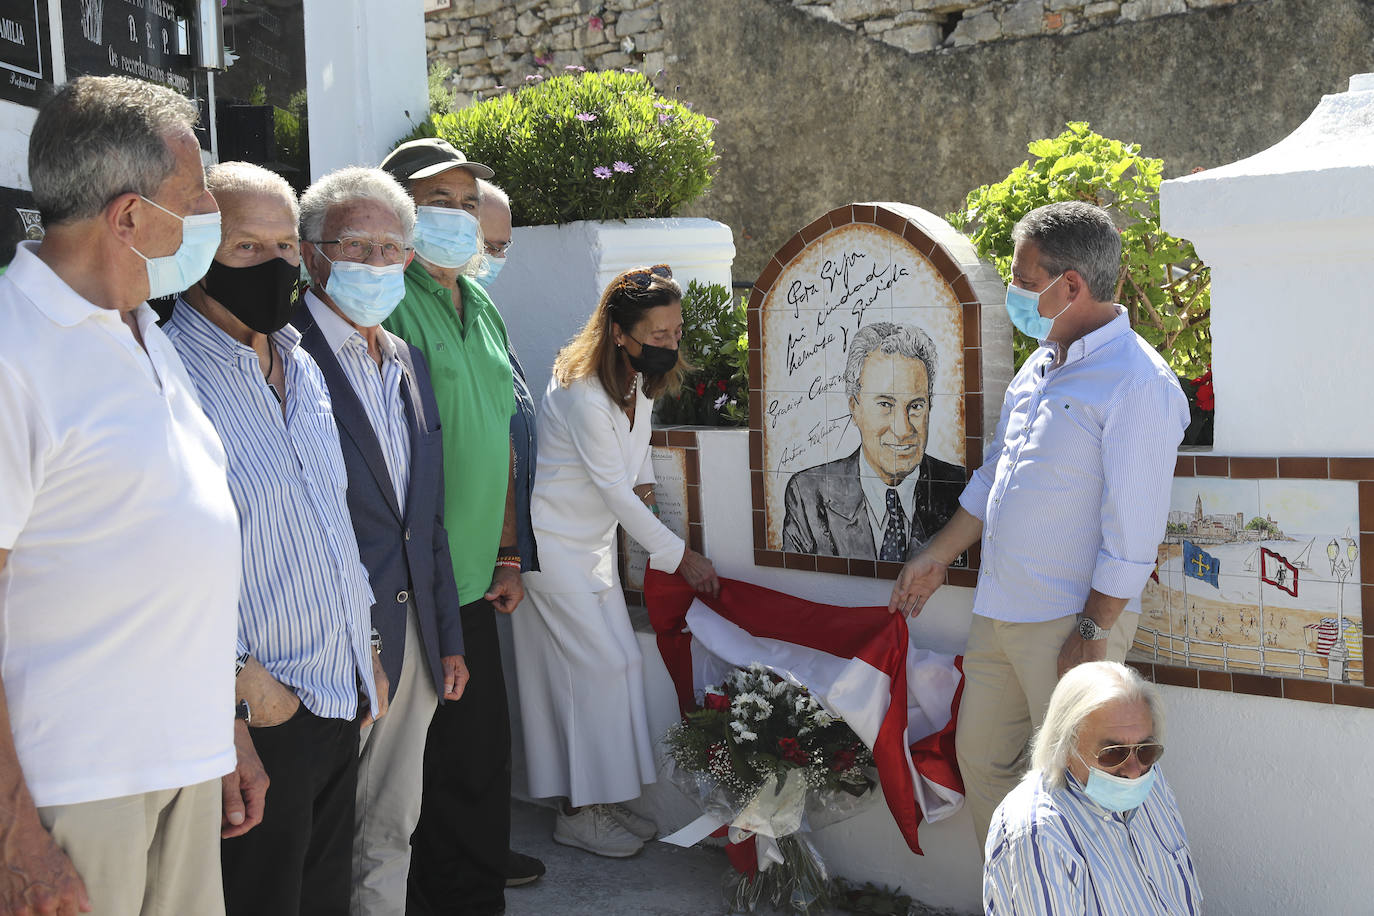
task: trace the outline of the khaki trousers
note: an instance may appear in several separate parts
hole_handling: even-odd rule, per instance
[[[214,779],[191,786],[90,802],[38,808],[41,821],[70,859],[84,882],[96,915],[104,916],[221,916],[225,913],[220,872],[221,780]]]
[[[406,641],[401,672],[387,714],[361,732],[353,844],[353,889],[349,910],[352,916],[405,916],[407,888],[411,854],[410,838],[420,817],[424,752],[427,734],[438,700],[418,628],[417,614],[413,602],[407,605]]]
[[[1037,623],[1006,622],[974,614],[963,665],[965,680],[956,733],[956,751],[965,789],[965,803],[972,814],[977,842],[982,851],[995,809],[1025,773],[1029,759],[1028,745],[1034,730],[1041,725],[1058,678],[1057,665],[1061,648],[1078,623],[1075,615]],[[1122,662],[1132,641],[1139,617],[1138,613],[1123,613],[1111,630],[1107,643],[1107,660]]]

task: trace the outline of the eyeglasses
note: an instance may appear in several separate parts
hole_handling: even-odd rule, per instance
[[[494,257],[505,257],[513,244],[513,240],[509,240],[502,243],[484,242],[486,253]]]
[[[1148,768],[1154,765],[1163,755],[1164,747],[1161,743],[1152,742],[1103,747],[1093,755],[1101,766],[1108,769],[1114,769],[1123,765],[1134,755],[1142,767]]]
[[[615,288],[633,287],[642,290],[648,289],[652,283],[655,276],[665,279],[671,279],[673,275],[670,267],[665,264],[659,264],[646,268],[630,271],[622,275]]]
[[[366,238],[348,237],[334,240],[320,240],[314,243],[320,245],[333,244],[339,247],[340,256],[346,260],[362,262],[369,260],[375,249],[380,249],[384,263],[395,264],[403,260],[413,248],[393,242],[375,242]]]

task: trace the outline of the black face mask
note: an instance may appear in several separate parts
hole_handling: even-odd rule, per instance
[[[259,333],[270,334],[287,325],[292,310],[296,283],[300,275],[299,268],[279,257],[248,267],[230,267],[215,259],[201,283],[203,291],[222,305],[249,328]]]
[[[647,376],[663,376],[673,369],[677,365],[679,354],[677,349],[662,347],[640,342],[636,338],[630,337],[641,345],[641,352],[637,355],[626,354],[630,364],[635,370]]]

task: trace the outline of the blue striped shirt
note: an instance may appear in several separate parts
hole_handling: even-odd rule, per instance
[[[959,498],[961,507],[984,522],[974,614],[1012,622],[1041,622],[1081,612],[1090,590],[1129,600],[1126,610],[1139,611],[1139,595],[1153,569],[1167,518],[1177,448],[1189,420],[1187,402],[1172,371],[1152,347],[1131,330],[1123,308],[1116,319],[1071,344],[1062,364],[1055,367],[1051,348],[1036,349],[1008,386],[996,434],[982,463]]]
[[[347,477],[329,398],[320,369],[299,345],[300,334],[289,325],[272,335],[272,343],[285,368],[285,412],[264,380],[256,351],[229,336],[180,299],[166,330],[198,391],[203,408],[222,439],[228,458],[228,485],[240,517],[244,571],[239,602],[238,651],[258,659],[271,675],[296,693],[309,710],[320,717],[353,719],[359,710],[359,682],[375,712],[376,698],[370,647],[372,592],[359,553],[346,500]]]
[[[1033,771],[1004,799],[994,815],[985,850],[983,897],[986,916],[1182,916],[1201,913],[1202,897],[1176,802],[1161,772],[1144,803],[1124,815],[1105,809],[1087,797],[1071,773],[1063,789],[1048,789],[1041,774]]]
[[[378,439],[396,495],[398,509],[404,514],[407,501],[411,451],[410,429],[401,393],[401,383],[405,365],[397,358],[395,342],[386,330],[378,328],[378,345],[383,359],[380,369],[369,353],[366,342],[357,330],[311,292],[306,292],[305,301],[310,313],[340,365],[354,392],[361,402],[370,424]]]

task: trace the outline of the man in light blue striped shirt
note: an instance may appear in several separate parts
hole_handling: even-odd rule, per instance
[[[1032,749],[1032,768],[996,810],[986,845],[983,890],[985,913],[994,916],[1192,916],[1201,912],[1202,898],[1177,804],[1156,761],[1163,755],[1164,713],[1157,690],[1132,669],[1112,662],[1093,662],[1074,668],[1059,681]]]
[[[372,591],[359,552],[346,500],[347,477],[329,395],[319,368],[300,345],[300,334],[287,323],[299,264],[296,197],[285,180],[246,162],[213,166],[206,179],[222,210],[223,240],[208,274],[179,298],[167,329],[228,454],[228,482],[240,519],[244,569],[239,602],[237,693],[269,782],[262,822],[252,832],[224,840],[221,852],[227,914],[299,914],[304,900],[319,912],[347,912],[360,715],[365,723],[386,710],[387,684],[371,642]]]
[[[1174,373],[1151,346],[1131,330],[1124,308],[1113,303],[1120,263],[1120,237],[1109,216],[1096,206],[1074,202],[1046,205],[1026,215],[1014,229],[1013,285],[1007,290],[1007,308],[1016,326],[1041,342],[1007,387],[998,427],[982,462],[960,497],[960,509],[922,552],[906,564],[893,590],[889,608],[915,615],[943,581],[947,565],[981,537],[981,563],[964,666],[965,682],[956,739],[959,764],[979,843],[984,840],[994,808],[1019,779],[1031,730],[1040,724],[1059,675],[1080,661],[1124,660],[1139,617],[1139,595],[1153,570],[1167,515],[1176,451],[1190,414]]]

